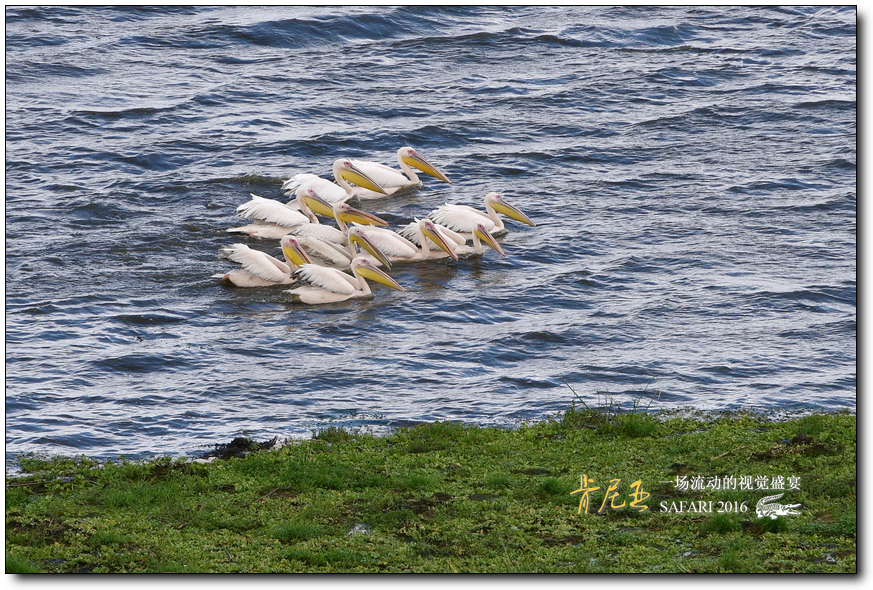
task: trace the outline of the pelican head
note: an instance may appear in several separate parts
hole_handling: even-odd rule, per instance
[[[438,230],[434,223],[429,219],[423,219],[419,221],[419,227],[425,238],[428,238],[436,244],[441,249],[450,255],[453,259],[458,260],[459,258],[454,249],[449,244],[442,232]]]
[[[495,192],[491,192],[485,195],[485,202],[491,204],[495,211],[513,219],[534,227],[535,223],[525,214],[521,210],[505,201],[502,196]]]
[[[348,230],[348,238],[350,242],[358,244],[365,250],[371,254],[383,264],[387,269],[391,270],[391,264],[388,258],[370,238],[366,234],[364,230],[358,227],[353,227]]]
[[[281,246],[284,256],[298,267],[304,264],[308,264],[312,262],[310,258],[296,238],[289,234],[287,234],[281,238]]]
[[[402,161],[409,165],[414,167],[423,172],[450,184],[452,184],[451,180],[440,170],[435,166],[431,164],[426,160],[412,147],[403,147],[398,150],[398,155]]]
[[[379,217],[355,208],[345,203],[336,203],[332,204],[320,197],[314,189],[308,188],[298,195],[305,205],[314,212],[322,216],[331,217],[344,222],[355,222],[370,225],[379,225],[386,226],[390,224],[387,221]]]
[[[483,242],[498,252],[505,257],[506,253],[502,247],[485,227],[484,225],[480,223],[474,229],[473,234],[479,238]]]
[[[334,167],[335,176],[341,177],[345,180],[361,187],[367,189],[383,194],[387,194],[385,189],[359,168],[352,163],[349,159],[340,159],[335,162]]]
[[[302,186],[297,189],[297,200],[303,205],[315,213],[327,217],[334,217],[333,209],[331,204],[320,196],[313,188]]]
[[[401,291],[407,290],[394,280],[391,276],[374,266],[370,260],[361,257],[357,257],[352,260],[351,265],[353,272],[364,278],[374,280],[394,289]]]

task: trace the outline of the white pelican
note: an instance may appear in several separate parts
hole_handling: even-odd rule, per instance
[[[213,276],[237,287],[262,287],[297,282],[292,277],[292,273],[303,265],[311,263],[311,259],[301,247],[298,241],[292,236],[284,236],[281,241],[281,246],[285,262],[281,261],[262,251],[252,249],[244,244],[234,244],[220,249],[221,257],[240,264],[242,268],[233,270],[227,273],[220,273]]]
[[[464,205],[446,204],[428,214],[428,217],[438,224],[446,227],[465,236],[468,240],[473,238],[473,228],[479,223],[483,224],[488,232],[495,236],[499,236],[507,233],[503,220],[497,213],[500,213],[528,225],[535,226],[534,222],[519,209],[506,202],[500,194],[490,191],[484,198],[485,212],[480,211],[472,207]]]
[[[366,173],[360,169],[348,159],[337,159],[333,165],[333,174],[337,184],[312,174],[298,174],[284,182],[281,189],[289,191],[295,191],[300,187],[312,188],[317,191],[322,198],[330,202],[344,202],[354,196],[355,189],[350,182],[376,193],[386,194],[384,189]]]
[[[251,237],[266,239],[280,239],[294,227],[306,225],[320,224],[319,219],[302,203],[299,193],[295,201],[285,204],[275,200],[261,197],[252,193],[251,200],[237,207],[236,212],[238,217],[252,219],[254,223],[244,226],[232,228],[225,230],[230,233],[247,235]],[[298,193],[306,189],[298,189]]]
[[[346,230],[348,238],[348,255],[352,259],[360,255],[366,258],[366,254],[356,249],[356,245],[373,256],[375,260],[369,260],[374,264],[380,264],[390,270],[392,266],[391,262],[377,240],[373,240],[369,231],[365,232],[363,226],[357,225]],[[373,228],[368,226],[369,229],[382,229],[380,228]]]
[[[284,291],[293,301],[313,305],[339,302],[355,298],[371,297],[372,293],[366,279],[372,279],[400,291],[406,291],[403,287],[387,274],[374,266],[370,260],[357,256],[351,263],[352,276],[337,269],[327,268],[310,264],[304,265],[293,273],[294,278],[306,283],[307,285]]]
[[[366,223],[388,223],[383,220],[347,205],[334,212],[333,207],[342,203],[329,203],[310,187],[301,186],[296,189],[295,200],[285,204],[272,199],[267,199],[251,194],[252,200],[239,206],[236,215],[253,219],[256,223],[240,227],[227,229],[228,233],[243,234],[259,238],[278,239],[290,232],[298,236],[308,235],[339,244],[346,244],[344,219]],[[319,220],[307,204],[306,196],[318,199],[316,205],[321,214],[336,219],[343,230],[320,224]],[[338,213],[343,215],[337,219]]]
[[[415,262],[440,258],[449,256],[457,260],[458,256],[455,252],[457,245],[449,243],[444,234],[438,230],[432,220],[424,219],[410,224],[406,226],[408,233],[413,234],[416,239],[410,240],[399,232],[373,227],[354,227],[348,231],[357,230],[364,234],[388,257],[391,262]]]
[[[369,239],[366,235],[358,235],[358,240],[350,240],[348,236],[349,229],[346,223],[388,225],[387,221],[342,202],[328,203],[313,188],[299,187],[297,191],[297,199],[301,210],[314,217],[313,208],[318,214],[334,218],[341,229],[318,224],[302,224],[294,227],[286,228],[286,232],[294,235],[309,254],[325,262],[330,266],[346,269],[357,253],[354,245],[359,245],[369,252],[382,264],[390,269],[390,262],[380,250]]]
[[[371,262],[382,265],[390,270],[391,262],[379,246],[365,233],[357,228],[348,228],[347,233],[347,248],[312,236],[304,236],[299,238],[300,245],[310,256],[324,261],[328,266],[344,270],[349,269],[352,260],[360,254],[365,256],[359,249],[370,254],[373,258]]]
[[[348,269],[354,256],[350,254],[347,248],[338,244],[312,236],[303,235],[297,237],[302,247],[313,260],[313,262],[325,266],[343,269]]]
[[[261,251],[251,249],[246,244],[235,244],[221,248],[220,252],[222,257],[242,265],[242,269],[236,269],[224,274],[217,274],[213,276],[238,287],[259,287],[293,283],[292,273],[304,265],[313,262],[301,240],[287,234],[280,240],[285,263]],[[390,262],[374,243],[365,235],[349,235],[350,250],[354,252],[354,246],[357,245],[390,268]],[[349,267],[352,257],[339,249],[344,258],[339,264]],[[338,248],[332,244],[324,243],[329,247]]]
[[[384,193],[375,192],[366,188],[354,189],[354,194],[361,199],[375,199],[394,194],[402,189],[420,187],[422,182],[412,167],[450,184],[453,184],[444,173],[425,159],[413,148],[408,146],[400,148],[397,152],[397,160],[402,172],[388,166],[375,162],[355,160],[351,160],[354,165],[364,172],[384,189]]]
[[[252,237],[279,239],[289,233],[295,235],[305,247],[313,243],[308,237],[340,245],[347,245],[346,228],[345,222],[388,225],[387,221],[344,203],[329,203],[323,199],[311,188],[299,187],[296,191],[296,210],[281,202],[252,195],[252,200],[239,206],[237,210],[238,215],[250,217],[256,220],[254,224],[228,229],[227,232],[248,235]],[[342,229],[321,224],[308,205],[309,202],[314,203],[320,214],[334,218]]]
[[[425,219],[420,222],[418,220],[402,228],[399,232],[417,244],[427,247],[431,242],[431,236],[418,230],[416,223],[431,223],[431,233],[445,238],[444,242],[452,249],[452,255],[456,260],[460,257],[480,256],[484,254],[484,243],[505,257],[506,253],[490,232],[487,231],[485,225],[481,223],[476,224],[471,233],[474,246],[467,246],[465,238],[461,235],[433,222],[429,219]],[[437,251],[431,256],[435,258],[445,257],[443,253]]]
[[[302,186],[297,188],[295,201],[286,205],[273,200],[261,199],[256,210],[260,214],[259,222],[275,226],[277,232],[291,233],[301,239],[307,236],[340,245],[347,244],[345,221],[365,223],[377,223],[387,225],[387,221],[343,203],[330,203],[325,200],[312,188]],[[296,206],[296,211],[302,213],[309,221],[291,225],[282,225],[282,216],[291,205]],[[322,224],[307,203],[314,203],[321,215],[335,219],[342,229]],[[263,227],[263,224],[231,229],[226,231],[246,230],[251,227]],[[238,210],[249,206],[253,201],[240,206]],[[270,203],[268,207],[264,201]]]

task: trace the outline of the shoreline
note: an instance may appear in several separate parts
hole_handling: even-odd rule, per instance
[[[747,408],[716,410],[701,410],[688,406],[679,408],[646,411],[640,410],[619,410],[617,414],[642,413],[663,421],[678,418],[695,420],[706,423],[725,418],[751,417],[755,419],[771,422],[781,422],[816,415],[844,414],[857,415],[857,409],[841,408],[827,410],[813,407],[781,410],[762,408]],[[239,435],[223,443],[205,443],[197,445],[200,450],[177,451],[171,453],[155,451],[145,451],[133,454],[119,454],[59,453],[28,451],[7,456],[6,478],[26,475],[20,470],[10,469],[10,465],[20,466],[20,458],[44,461],[85,457],[96,463],[119,460],[148,462],[163,458],[195,460],[208,456],[217,448],[232,444],[234,440],[241,439],[250,440],[253,444],[266,445],[271,441],[256,441],[246,436]],[[391,436],[400,430],[447,422],[478,428],[490,428],[509,430],[546,423],[559,418],[564,412],[557,413],[534,421],[520,420],[514,423],[496,424],[470,424],[459,421],[440,421],[422,422],[411,425],[374,428],[370,426],[353,426],[331,424],[310,431],[310,436],[297,437],[276,435],[270,438],[274,446],[279,442],[278,449],[285,445],[311,440],[324,430],[338,428],[354,433],[379,437]],[[592,411],[605,411],[602,406]]]
[[[744,414],[705,422],[677,416],[663,421],[642,413],[611,414],[573,407],[555,419],[510,430],[438,421],[378,436],[332,427],[270,451],[251,450],[230,458],[201,461],[165,458],[97,464],[86,458],[24,461],[28,474],[7,479],[7,573],[295,572],[300,573],[399,572],[709,573],[724,572],[856,573],[857,503],[856,414],[834,411],[775,422]]]

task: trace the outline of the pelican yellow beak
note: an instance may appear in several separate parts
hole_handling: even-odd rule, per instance
[[[401,157],[402,161],[409,165],[414,167],[423,172],[447,183],[452,184],[452,181],[439,169],[417,154],[413,155],[408,155]]]
[[[513,219],[534,227],[535,223],[525,214],[521,210],[501,199],[493,201],[492,204],[494,210]]]
[[[388,226],[389,222],[377,216],[355,208],[345,204],[340,212],[332,215],[346,223],[358,223],[368,225]]]
[[[294,238],[289,236],[284,236],[281,241],[281,246],[283,253],[287,259],[291,260],[298,267],[304,264],[308,264],[312,263],[311,259],[303,249],[299,242]]]
[[[506,253],[500,244],[495,239],[485,228],[482,224],[478,224],[473,232],[481,241],[500,253],[502,256],[506,257]]]
[[[454,231],[442,225],[435,223],[434,225],[439,232],[448,240],[454,241],[457,245],[465,245],[467,241],[465,237]]]
[[[405,292],[407,290],[394,280],[391,276],[379,269],[368,264],[359,266],[357,270],[358,274],[367,279],[371,279],[396,290]]]
[[[307,193],[300,196],[305,205],[316,214],[337,219],[349,223],[353,222],[368,225],[373,225],[388,226],[389,222],[377,216],[355,208],[347,204],[343,203],[337,204],[336,207],[319,196],[313,190],[309,190]]]
[[[386,268],[390,270],[391,268],[391,264],[388,258],[374,242],[367,236],[365,232],[357,228],[352,228],[349,232],[348,237],[349,241],[358,245],[371,254]]]
[[[440,231],[435,229],[431,229],[431,227],[427,225],[422,225],[421,230],[426,239],[428,238],[436,244],[441,249],[451,256],[455,260],[460,259],[454,249],[448,243],[446,239]]]
[[[348,181],[363,188],[383,194],[388,194],[383,187],[382,187],[369,176],[359,168],[350,162],[346,162],[340,173],[343,178]]]
[[[309,189],[305,194],[300,195],[301,199],[307,207],[315,213],[327,217],[334,218],[334,211],[331,204],[316,194],[314,190]]]

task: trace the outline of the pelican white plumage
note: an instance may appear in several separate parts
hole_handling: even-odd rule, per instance
[[[407,258],[415,255],[418,249],[413,243],[391,230],[385,228],[367,227],[356,225],[348,229],[349,232],[366,235],[392,260]]]
[[[297,191],[297,199],[302,210],[332,218],[337,222],[339,229],[319,224],[303,224],[287,229],[288,233],[293,234],[308,253],[332,267],[348,269],[351,261],[358,253],[355,246],[359,245],[374,256],[375,261],[390,268],[390,262],[374,243],[365,235],[358,235],[356,240],[350,240],[348,223],[388,226],[388,222],[377,216],[355,208],[344,202],[326,202],[313,188],[299,187]]]
[[[309,237],[299,239],[289,234],[283,237],[280,242],[285,261],[283,262],[261,251],[252,249],[244,244],[235,244],[221,248],[220,253],[223,258],[241,264],[243,268],[212,276],[238,287],[258,287],[293,283],[292,273],[303,265],[313,263],[310,253],[340,268],[349,268],[351,260],[357,252],[356,246],[390,269],[390,262],[383,252],[365,234],[353,233],[348,236],[348,252],[336,245]]]
[[[364,200],[382,198],[388,195],[392,195],[404,189],[421,187],[422,181],[412,167],[452,185],[451,180],[438,168],[429,162],[412,147],[404,146],[397,151],[397,160],[402,172],[383,164],[369,161],[351,160],[351,162],[382,187],[383,193],[377,192],[364,187],[353,189],[354,195]]]
[[[354,196],[356,188],[349,183],[354,183],[360,189],[366,189],[377,194],[385,194],[385,190],[365,172],[359,168],[348,159],[343,158],[335,161],[332,168],[336,184],[313,174],[297,174],[283,183],[282,189],[294,193],[299,187],[312,188],[318,192],[321,197],[329,202],[344,202]]]
[[[297,237],[302,247],[313,260],[312,262],[325,266],[342,269],[349,269],[351,261],[354,257],[346,246],[338,244],[312,236],[303,235]]]
[[[347,229],[347,243],[346,247],[311,236],[304,236],[299,239],[302,247],[311,257],[325,262],[327,266],[343,270],[349,269],[352,260],[359,255],[369,258],[366,253],[372,256],[371,261],[375,264],[384,266],[390,270],[391,262],[379,246],[365,233],[356,227]]]
[[[296,288],[284,291],[292,301],[312,305],[334,303],[356,298],[372,297],[372,291],[366,279],[374,280],[399,291],[406,290],[385,272],[375,267],[371,261],[362,257],[356,257],[351,263],[352,276],[340,270],[309,264],[304,265],[293,273],[293,277],[308,284]]]
[[[227,229],[228,233],[247,235],[251,237],[266,239],[280,239],[293,228],[303,225],[320,225],[319,220],[302,201],[299,193],[306,191],[306,188],[300,188],[296,200],[286,204],[272,199],[268,199],[251,193],[251,200],[237,207],[236,216],[253,220],[253,224]],[[325,232],[330,230],[320,230]]]
[[[387,225],[385,221],[348,205],[342,206],[341,202],[331,203],[322,198],[316,190],[305,186],[300,186],[295,191],[295,200],[286,204],[252,194],[252,200],[237,207],[237,216],[251,218],[255,222],[245,226],[227,229],[228,233],[243,234],[256,238],[279,239],[289,232],[298,237],[311,236],[338,244],[346,244],[345,225],[344,220],[357,221],[363,223],[379,223]],[[303,197],[317,199],[316,205],[321,214],[335,219],[342,230],[322,224],[307,204],[308,200]]]
[[[303,265],[312,262],[297,240],[292,236],[284,236],[280,243],[284,258],[284,262],[262,251],[251,249],[247,245],[238,243],[220,249],[221,257],[239,264],[243,267],[226,273],[220,273],[212,276],[237,287],[264,287],[297,282],[292,277],[292,273]]]
[[[323,224],[309,223],[311,224],[302,224],[288,228],[287,233],[290,233],[301,239],[305,237],[310,237],[338,245],[342,245],[346,244],[347,236],[343,231],[335,227]]]
[[[471,233],[474,246],[467,246],[465,237],[438,224],[434,224],[429,218],[406,225],[399,230],[400,234],[408,238],[413,242],[426,248],[432,243],[431,233],[444,238],[444,243],[451,248],[453,258],[476,256],[484,255],[484,249],[483,245],[487,245],[505,257],[506,253],[502,247],[482,223],[475,224]],[[417,224],[425,222],[430,224],[430,233],[424,233],[418,230]],[[446,256],[441,252],[435,250],[430,258],[441,258]]]
[[[534,227],[534,222],[525,214],[521,210],[505,201],[501,195],[495,192],[490,192],[484,197],[485,213],[467,205],[446,204],[429,213],[428,217],[438,224],[443,226],[464,236],[469,240],[473,239],[473,231],[477,224],[481,223],[492,236],[499,236],[507,233],[504,222],[498,213]]]

